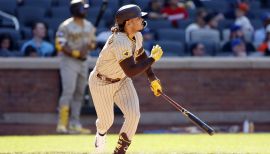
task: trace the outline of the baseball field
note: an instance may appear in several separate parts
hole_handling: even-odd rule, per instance
[[[213,136],[209,136],[205,134],[137,134],[134,139],[134,141],[131,145],[127,153],[150,154],[157,154],[155,153],[166,154],[205,154],[270,154],[270,134],[262,133],[258,133],[254,134],[216,134]],[[56,135],[52,136],[4,136],[0,137],[0,153],[17,154],[35,154],[33,153],[42,154],[83,154],[90,153],[93,149],[94,135]],[[109,135],[107,141],[107,153],[112,153],[117,140],[117,135]]]

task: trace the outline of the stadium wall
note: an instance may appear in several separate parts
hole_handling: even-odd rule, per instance
[[[205,120],[211,123],[226,122],[235,122],[240,123],[247,117],[255,122],[270,124],[270,97],[269,93],[270,89],[270,59],[264,58],[249,58],[245,59],[229,58],[165,58],[158,63],[154,65],[155,72],[161,81],[164,89],[164,92],[180,103],[188,109],[197,114]],[[0,58],[0,124],[21,123],[56,123],[57,103],[60,95],[61,87],[61,83],[59,73],[59,58]],[[133,79],[140,99],[140,106],[142,113],[141,123],[146,125],[149,124],[160,124],[165,125],[186,123],[183,117],[179,118],[177,112],[161,98],[155,97],[150,90],[148,81],[145,77],[140,76]],[[90,70],[94,67],[96,58],[88,59]],[[95,117],[91,116],[86,123],[94,123]],[[33,119],[46,116],[51,117],[46,120],[41,120],[41,118],[34,120]],[[116,119],[116,124],[122,121]]]

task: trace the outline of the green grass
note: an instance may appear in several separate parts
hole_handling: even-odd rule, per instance
[[[191,135],[179,134],[169,134],[155,135],[151,134],[147,135],[143,135],[137,134],[134,138],[132,143],[127,153],[133,153],[146,154],[150,153],[157,154],[155,153],[184,154],[228,154],[226,153],[235,154],[270,154],[270,134],[217,134],[213,136],[209,136],[204,134]],[[93,149],[94,135],[56,135],[54,136],[4,136],[0,137],[0,153],[18,154],[31,153],[48,154],[52,153],[57,154],[75,154],[90,153]],[[109,134],[108,139],[107,153],[112,153],[118,136]]]

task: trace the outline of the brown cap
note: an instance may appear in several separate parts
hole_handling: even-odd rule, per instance
[[[116,13],[115,18],[116,23],[119,25],[123,24],[125,21],[130,19],[138,17],[142,17],[148,14],[146,12],[142,12],[139,6],[132,4],[128,4],[130,5],[125,5],[120,8],[119,9]]]

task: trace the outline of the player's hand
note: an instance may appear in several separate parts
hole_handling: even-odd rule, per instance
[[[161,95],[160,92],[162,92],[162,87],[160,81],[161,80],[156,79],[152,81],[151,82],[151,89],[153,92],[155,96],[160,96]]]
[[[152,46],[154,47],[152,48],[150,57],[152,57],[155,61],[155,62],[159,60],[162,56],[163,55],[163,51],[159,45],[154,45],[156,46]]]

